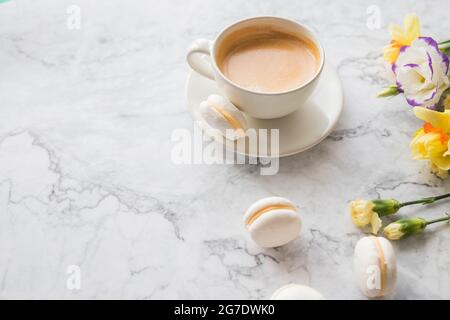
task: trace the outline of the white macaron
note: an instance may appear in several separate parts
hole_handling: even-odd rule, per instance
[[[269,197],[260,200],[253,204],[246,212],[244,216],[244,222],[246,227],[249,232],[252,239],[261,247],[276,247],[284,245],[298,237],[302,226],[301,219],[297,209],[293,203],[287,199],[280,197]]]
[[[316,290],[310,287],[296,284],[289,284],[282,287],[275,291],[271,297],[271,300],[325,300],[322,294]]]
[[[208,126],[218,131],[221,135],[230,140],[234,140],[245,136],[245,131],[247,128],[247,123],[241,111],[228,100],[225,97],[215,94],[208,96],[207,101],[203,101],[200,105],[199,111],[201,116]]]
[[[396,284],[397,274],[397,268],[395,252],[390,242],[382,237],[368,236],[359,240],[356,245],[354,255],[354,267],[355,277],[359,287],[363,294],[370,298],[380,297],[388,295],[394,290]]]

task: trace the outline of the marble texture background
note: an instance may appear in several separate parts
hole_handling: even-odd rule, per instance
[[[385,82],[380,49],[388,41],[387,26],[390,21],[400,23],[406,13],[413,11],[420,14],[423,32],[442,40],[448,37],[450,4],[448,0],[432,1],[287,1],[223,0],[213,1],[14,0],[0,5],[0,299],[28,298],[227,299],[267,299],[276,288],[290,282],[308,284],[332,299],[364,299],[353,282],[352,261],[354,244],[364,235],[352,225],[346,211],[347,202],[355,198],[396,197],[402,201],[449,191],[449,183],[432,176],[426,163],[412,161],[408,146],[411,136],[419,125],[401,97],[379,101],[373,96]],[[192,129],[192,120],[187,111],[184,87],[189,70],[183,57],[190,41],[199,37],[212,38],[221,28],[238,19],[257,15],[279,15],[307,23],[319,33],[330,61],[337,67],[345,92],[345,108],[337,127],[327,139],[309,151],[281,160],[279,175],[261,176],[257,165],[176,165],[171,162],[171,133],[178,128]],[[398,255],[399,277],[394,299],[450,299],[450,228],[433,226],[424,234],[394,243]],[[305,226],[299,239],[280,249],[260,249],[248,238],[242,223],[242,216],[247,207],[257,199],[271,195],[283,195],[298,203]],[[450,206],[449,202],[437,205],[404,209],[404,215],[441,216]],[[67,29],[67,7],[72,4],[81,7],[81,29]],[[366,26],[369,5],[379,5],[382,20],[381,29],[372,30]],[[81,290],[69,290],[66,285],[70,264],[81,267]]]

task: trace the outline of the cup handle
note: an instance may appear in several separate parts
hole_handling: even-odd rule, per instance
[[[211,50],[210,52],[211,45],[211,41],[206,39],[197,39],[190,46],[186,57],[187,61],[191,68],[200,74],[210,79],[214,80],[214,75],[211,63]]]

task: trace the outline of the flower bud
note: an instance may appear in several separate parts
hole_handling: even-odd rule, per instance
[[[394,214],[400,209],[400,202],[394,199],[379,199],[377,200],[371,200],[374,205],[374,206],[372,210],[378,213],[378,215],[382,217],[383,216]]]
[[[415,218],[401,219],[390,224],[384,228],[384,233],[387,238],[391,240],[397,240],[401,238],[406,235],[409,235],[422,232],[427,225],[427,221],[421,218]]]
[[[377,94],[377,97],[385,97],[394,96],[400,93],[398,89],[397,85],[391,85],[385,88]]]

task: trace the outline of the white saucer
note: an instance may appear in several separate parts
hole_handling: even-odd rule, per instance
[[[266,120],[253,118],[245,115],[250,128],[259,129],[279,129],[279,156],[282,157],[299,153],[308,149],[314,146],[320,142],[330,133],[337,121],[343,108],[343,92],[341,83],[335,68],[328,63],[324,65],[321,77],[315,90],[309,99],[295,112],[282,118]],[[200,103],[213,93],[219,94],[221,93],[214,82],[200,75],[191,70],[187,83],[187,87],[188,108],[195,121],[197,121],[206,134],[215,137],[211,134],[211,130],[202,120],[198,112]],[[244,144],[240,144],[226,139],[215,139],[225,145],[227,149],[249,156],[257,156],[259,155],[249,153]]]

